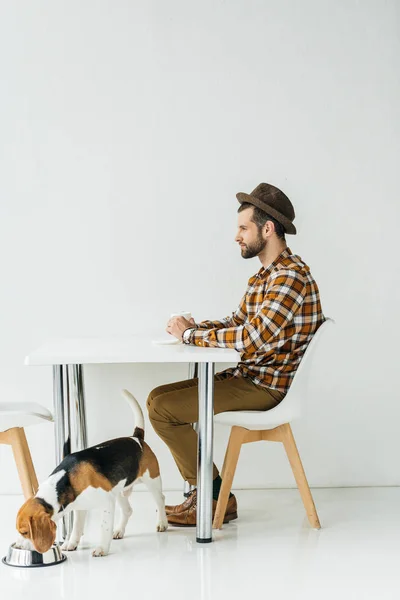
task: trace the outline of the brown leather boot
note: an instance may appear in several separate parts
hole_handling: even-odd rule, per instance
[[[179,512],[171,513],[167,513],[168,523],[173,526],[190,527],[196,526],[196,518],[197,494],[193,493],[197,490],[195,490],[183,505],[178,505]],[[227,523],[238,518],[237,511],[237,502],[235,496],[233,495],[229,498],[224,518],[223,523]],[[213,500],[212,513],[213,519],[215,514],[217,502]],[[190,498],[191,500],[190,504],[186,509],[180,510],[181,508]]]
[[[196,488],[191,491],[186,499],[182,504],[178,505],[166,505],[165,510],[167,515],[171,514],[180,513],[185,511],[190,508],[194,501],[196,504],[197,496],[197,490]]]

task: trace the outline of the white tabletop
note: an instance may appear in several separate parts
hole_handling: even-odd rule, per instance
[[[89,337],[81,338],[64,338],[49,340],[27,356],[25,360],[25,365],[91,364],[132,363],[157,363],[220,362],[237,363],[241,355],[235,350],[218,348],[203,348],[184,344],[166,345],[155,345],[152,340],[157,339],[157,335],[148,336],[142,335],[132,335],[128,336]]]

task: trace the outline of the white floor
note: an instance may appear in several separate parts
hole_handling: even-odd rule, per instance
[[[134,512],[124,540],[113,542],[110,555],[103,558],[92,558],[90,550],[94,536],[97,515],[93,514],[89,520],[83,546],[77,551],[69,554],[65,564],[43,569],[27,569],[13,568],[0,564],[0,596],[1,600],[100,599],[125,598],[141,600],[153,599],[224,600],[249,597],[254,594],[269,600],[294,599],[394,600],[400,599],[400,488],[348,488],[344,489],[315,489],[313,493],[323,528],[319,532],[309,528],[297,490],[236,491],[240,518],[214,533],[214,543],[205,545],[196,544],[194,529],[170,528],[166,533],[155,533],[155,509],[151,497],[145,492],[138,491],[132,496]],[[4,557],[8,546],[15,538],[14,522],[16,512],[22,502],[22,497],[0,496],[0,554]],[[166,493],[168,503],[180,502],[182,495],[177,492]]]

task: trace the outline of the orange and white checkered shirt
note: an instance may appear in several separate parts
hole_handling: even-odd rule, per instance
[[[224,373],[239,376],[249,377],[255,384],[283,392],[287,392],[303,355],[313,335],[325,319],[321,307],[318,287],[311,274],[309,268],[298,255],[292,255],[291,249],[287,247],[268,268],[262,267],[248,282],[248,286],[238,308],[231,316],[219,321],[203,321],[184,334],[184,342],[204,347],[219,347],[235,349],[242,354],[237,367],[225,370]]]

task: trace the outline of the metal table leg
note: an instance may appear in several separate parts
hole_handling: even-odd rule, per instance
[[[53,398],[55,426],[55,446],[56,464],[58,465],[67,455],[71,453],[71,426],[69,398],[69,388],[68,365],[55,365],[53,368]],[[72,513],[62,519],[62,537],[64,541],[72,530]]]
[[[207,543],[212,541],[212,476],[213,454],[213,423],[214,401],[214,363],[201,363],[199,366],[199,409],[198,432],[198,458],[197,481],[197,521],[196,540],[200,543]]]
[[[87,447],[87,438],[86,417],[82,365],[55,365],[53,368],[53,395],[55,426],[56,463],[57,465],[69,454],[73,451],[77,451]],[[62,519],[62,535],[64,540],[68,538],[71,532],[73,523],[73,516],[71,512]],[[75,442],[72,448],[72,427],[75,432]]]
[[[70,395],[70,404],[73,417],[72,421],[75,426],[75,441],[73,450],[78,451],[87,448],[87,425],[85,399],[84,388],[83,369],[82,365],[71,365],[72,392]]]

